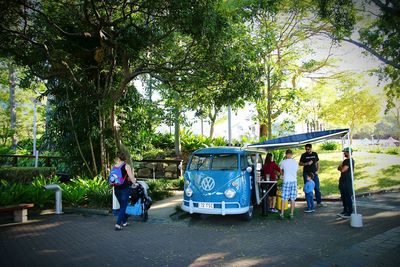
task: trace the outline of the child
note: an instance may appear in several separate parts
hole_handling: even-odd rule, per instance
[[[313,192],[315,187],[315,184],[313,180],[312,181],[314,174],[312,173],[307,173],[307,180],[304,186],[304,190],[307,203],[307,208],[304,212],[308,213],[313,212],[315,211],[314,206],[314,202],[313,198],[314,198]]]

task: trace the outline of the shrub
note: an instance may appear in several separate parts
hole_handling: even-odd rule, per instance
[[[142,158],[145,159],[164,159],[169,157],[173,157],[175,154],[174,150],[169,149],[165,149],[156,148],[148,150],[142,152]]]
[[[386,153],[392,155],[399,155],[400,153],[400,148],[398,147],[394,147],[396,148],[391,148],[387,149]]]
[[[152,198],[154,200],[158,200],[162,199],[171,195],[171,190],[182,189],[183,189],[183,185],[184,181],[182,177],[181,178],[172,180],[170,179],[164,179],[150,180],[146,181],[149,187],[149,194]]]
[[[52,167],[36,167],[38,168],[32,167],[3,167],[1,168],[0,169],[0,179],[4,179],[11,182],[29,183],[32,182],[34,177],[38,177],[41,176],[45,178],[49,178],[54,176],[56,172],[56,168]]]
[[[328,142],[330,141],[326,142],[325,142],[320,145],[321,149],[323,150],[332,151],[337,150],[338,146],[338,144],[334,142]]]
[[[173,149],[174,147],[174,136],[171,134],[167,134],[157,133],[152,136],[151,144],[156,148],[165,149]]]
[[[54,203],[54,192],[44,190],[43,185],[46,185],[46,181],[43,177],[39,177],[34,179],[31,184],[17,183],[12,183],[5,180],[0,180],[0,205],[6,205],[24,203],[34,203],[36,207],[44,208],[45,207],[51,207]]]
[[[10,182],[5,180],[0,180],[0,205],[6,205],[24,203],[34,203],[37,208],[50,208],[54,207],[54,192],[43,188],[47,184],[58,183],[62,189],[62,194],[63,206],[82,207],[110,208],[112,201],[112,189],[106,180],[99,176],[92,179],[81,177],[74,178],[68,183],[59,183],[59,177],[48,178],[40,177],[34,178],[30,184]],[[167,179],[151,180],[147,182],[149,186],[149,194],[155,201],[162,199],[171,195],[171,190],[183,188],[183,178],[171,180]]]
[[[276,163],[276,164],[280,165],[281,161],[284,159],[285,155],[285,150],[275,150],[271,152],[273,155],[273,159]]]

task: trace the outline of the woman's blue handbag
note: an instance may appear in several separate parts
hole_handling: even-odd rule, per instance
[[[141,199],[137,199],[139,200],[133,205],[129,204],[128,205],[126,209],[126,214],[131,215],[138,216],[142,215],[143,211],[142,208]]]

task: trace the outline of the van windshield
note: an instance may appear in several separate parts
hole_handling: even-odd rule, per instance
[[[238,154],[202,154],[200,155],[193,155],[189,168],[189,170],[238,170]]]

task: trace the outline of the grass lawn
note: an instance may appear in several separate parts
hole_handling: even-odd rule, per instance
[[[363,152],[354,152],[353,157],[355,161],[355,187],[356,193],[368,192],[375,190],[395,188],[400,188],[400,155],[393,155],[373,153]],[[327,152],[319,151],[320,165],[320,169],[319,176],[322,195],[326,197],[333,196],[339,196],[338,181],[340,175],[336,168],[342,161],[342,152]],[[302,178],[302,167],[299,168],[298,183],[302,190],[303,183]],[[297,155],[295,159],[298,161],[301,155]]]

